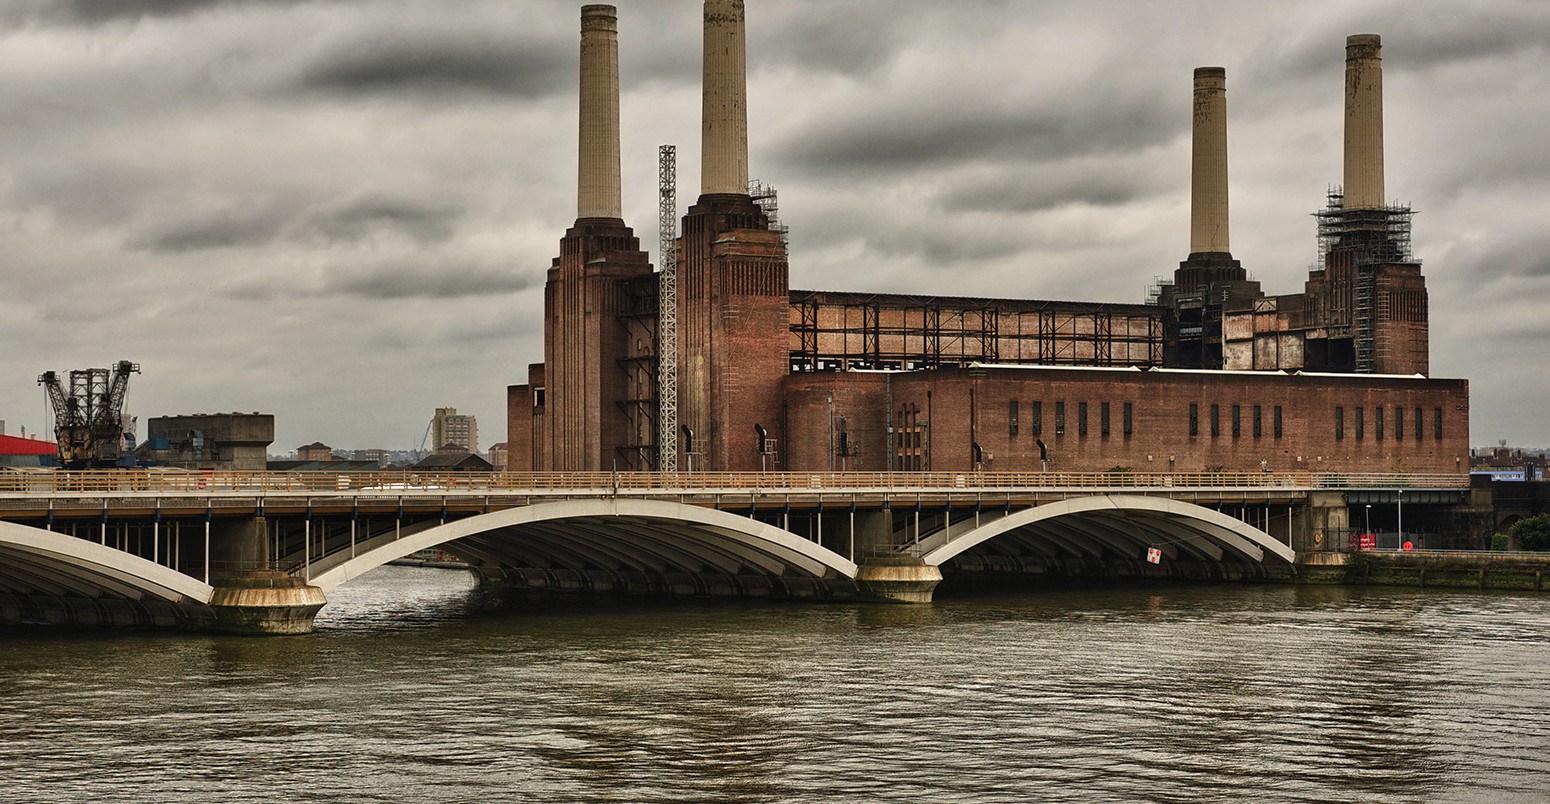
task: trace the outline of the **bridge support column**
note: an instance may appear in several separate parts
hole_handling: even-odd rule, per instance
[[[855,557],[859,562],[862,557],[893,552],[894,546],[893,513],[891,509],[858,512],[853,515]]]
[[[219,632],[258,635],[304,634],[312,631],[314,617],[327,601],[322,590],[271,566],[270,544],[266,519],[259,517],[254,519],[219,523],[211,532],[211,583],[215,588],[210,603],[214,618],[211,629]]]
[[[939,567],[927,565],[919,557],[903,554],[869,556],[858,568],[857,585],[863,597],[880,602],[899,603],[930,603],[935,589],[943,579]]]
[[[1349,550],[1348,535],[1350,531],[1348,510],[1344,493],[1336,491],[1315,491],[1309,493],[1307,506],[1294,520],[1296,538],[1292,548],[1299,554],[1321,552],[1345,552]]]

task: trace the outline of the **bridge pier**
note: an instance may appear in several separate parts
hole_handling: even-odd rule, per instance
[[[900,603],[931,603],[935,589],[942,581],[942,573],[938,567],[928,565],[918,557],[902,554],[872,556],[858,566],[857,587],[863,598],[879,602]]]
[[[251,519],[220,523],[211,532],[211,564],[213,593],[209,604],[214,616],[208,628],[217,632],[253,635],[281,635],[311,633],[316,614],[327,601],[322,590],[271,566],[271,553],[267,522],[262,516]]]
[[[930,603],[935,589],[943,579],[940,568],[926,564],[917,556],[896,552],[894,541],[893,512],[890,508],[856,515],[856,542],[858,553],[862,557],[858,564],[856,581],[859,592],[863,598],[881,602],[902,603]]]

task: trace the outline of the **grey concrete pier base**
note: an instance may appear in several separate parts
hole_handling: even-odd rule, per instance
[[[223,579],[214,591],[210,604],[215,617],[211,630],[224,633],[255,635],[286,635],[311,633],[316,615],[327,602],[322,589],[278,571],[257,571]]]
[[[932,602],[933,591],[941,583],[942,575],[939,567],[926,565],[919,557],[903,555],[886,555],[867,558],[858,568],[857,584],[862,596],[866,599],[882,602],[919,604]]]

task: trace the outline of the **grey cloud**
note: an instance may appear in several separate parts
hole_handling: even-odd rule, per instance
[[[989,159],[1013,159],[1035,162],[1057,160],[1080,154],[1097,154],[1132,150],[1169,141],[1188,124],[1183,115],[1157,98],[1111,97],[1108,104],[1080,110],[1053,108],[999,110],[978,108],[951,108],[938,102],[923,105],[936,111],[930,116],[918,116],[901,126],[900,117],[918,114],[919,105],[911,112],[875,110],[821,124],[787,139],[775,147],[776,153],[802,171],[812,174],[865,172],[876,170],[925,170],[944,163]]]
[[[519,41],[480,32],[461,31],[434,34],[401,32],[386,34],[378,33],[332,49],[303,69],[294,83],[303,90],[350,95],[366,92],[453,91],[535,98],[573,90],[576,54],[556,41]]]
[[[436,205],[382,195],[367,195],[322,208],[306,208],[280,201],[264,205],[241,206],[163,225],[130,240],[134,248],[161,253],[180,253],[233,248],[256,248],[282,241],[307,245],[362,241],[379,232],[397,233],[422,245],[450,239],[462,210],[450,205]]]
[[[276,239],[286,224],[286,216],[280,209],[273,207],[229,210],[195,219],[180,221],[165,225],[130,240],[130,246],[143,250],[164,253],[181,253],[231,248],[249,248],[267,245]]]
[[[331,277],[325,280],[322,290],[324,294],[350,296],[374,300],[390,300],[413,299],[444,300],[474,296],[503,295],[524,290],[533,284],[533,278],[512,270],[501,270],[464,266],[450,267],[433,258],[427,258],[423,263],[376,266],[365,271]]]
[[[1037,171],[1026,171],[1013,175],[1001,175],[992,180],[956,183],[953,188],[941,196],[940,203],[951,211],[999,212],[1041,212],[1075,204],[1103,207],[1117,207],[1155,196],[1164,186],[1151,177],[1135,173],[1111,173],[1096,169],[1076,175],[1069,171],[1050,172],[1046,176]]]
[[[1344,68],[1345,36],[1358,33],[1378,33],[1383,37],[1386,68],[1422,71],[1531,51],[1544,52],[1550,39],[1550,6],[1535,0],[1528,2],[1488,3],[1397,3],[1358,10],[1349,17],[1330,16],[1298,38],[1256,58],[1249,68],[1257,75],[1303,76],[1338,73]]]
[[[449,205],[430,205],[387,196],[368,196],[346,202],[334,208],[309,215],[302,227],[321,236],[328,241],[358,241],[378,231],[398,232],[422,244],[445,241],[451,237],[461,210]]]
[[[138,19],[144,17],[166,17],[186,15],[224,7],[241,6],[284,6],[319,1],[315,0],[66,0],[57,7],[70,18],[89,23],[98,23],[121,19]]]

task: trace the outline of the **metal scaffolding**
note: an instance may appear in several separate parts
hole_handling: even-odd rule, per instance
[[[782,245],[789,247],[789,226],[783,224],[779,221],[777,192],[774,187],[764,184],[762,180],[754,179],[749,182],[749,195],[754,202],[766,215],[769,230],[779,232]]]
[[[678,459],[677,438],[678,421],[677,268],[676,146],[663,144],[659,149],[659,213],[658,370],[658,471],[677,472]]]
[[[918,369],[968,365],[976,362],[1092,366],[1162,365],[1163,323],[1159,308],[1137,305],[803,291],[792,291],[791,372],[863,369]]]
[[[1346,209],[1342,192],[1339,188],[1328,191],[1326,208],[1314,213],[1318,226],[1318,249],[1319,265],[1327,269],[1333,256],[1340,255],[1350,260],[1354,270],[1350,277],[1352,294],[1349,322],[1356,373],[1369,373],[1375,370],[1377,302],[1376,280],[1379,269],[1384,265],[1412,262],[1411,241],[1413,210],[1407,206]]]
[[[1318,223],[1318,265],[1324,265],[1329,254],[1341,252],[1357,252],[1362,262],[1381,263],[1412,263],[1411,240],[1413,209],[1407,206],[1394,206],[1352,209],[1344,208],[1342,190],[1332,189],[1327,194],[1327,208],[1314,213]]]

